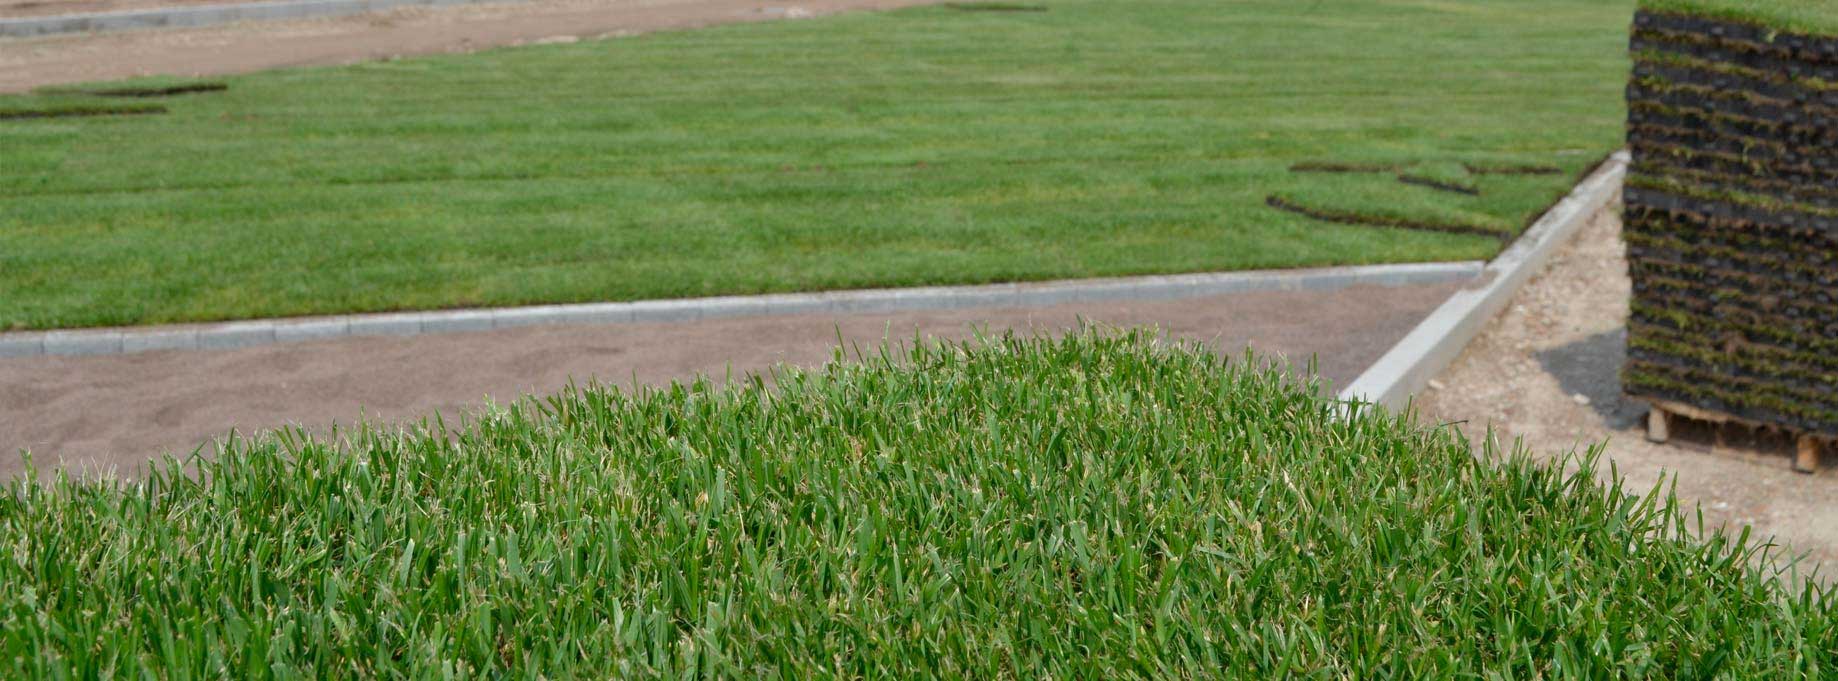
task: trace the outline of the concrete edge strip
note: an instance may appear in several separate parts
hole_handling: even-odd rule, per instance
[[[1072,280],[1029,283],[863,290],[440,311],[349,315],[174,326],[0,333],[0,358],[48,355],[107,355],[159,350],[214,350],[355,336],[408,335],[485,330],[537,325],[574,325],[692,321],[723,318],[817,313],[875,313],[991,307],[1030,307],[1099,301],[1164,300],[1240,293],[1282,291],[1330,291],[1358,285],[1395,287],[1464,281],[1481,275],[1483,262],[1454,262]]]
[[[179,27],[198,27],[246,21],[317,18],[344,16],[415,6],[445,6],[508,1],[504,0],[284,0],[274,2],[159,8],[113,12],[0,19],[0,38],[20,38],[72,33]]]
[[[1437,375],[1450,366],[1493,317],[1503,309],[1526,282],[1600,210],[1611,201],[1622,184],[1630,156],[1625,150],[1614,154],[1534,223],[1515,243],[1489,263],[1474,284],[1454,294],[1338,395],[1344,402],[1375,404],[1394,411],[1401,409]]]

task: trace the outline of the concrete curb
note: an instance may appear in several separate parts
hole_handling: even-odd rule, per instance
[[[1452,295],[1417,327],[1340,393],[1341,401],[1375,404],[1397,412],[1435,376],[1451,365],[1484,327],[1563,244],[1567,243],[1595,213],[1607,205],[1620,189],[1630,157],[1625,150],[1612,155],[1489,264],[1474,284]]]
[[[1133,300],[1164,300],[1239,293],[1278,291],[1330,291],[1356,285],[1397,286],[1432,284],[1473,279],[1482,272],[1483,262],[1458,262],[1073,280],[1032,283],[866,290],[443,311],[354,315],[233,322],[220,324],[0,333],[0,358],[51,355],[105,355],[157,350],[213,350],[354,336],[407,335],[471,331],[537,325],[574,325],[692,321],[706,319],[816,313],[868,313],[996,307],[1029,307],[1086,302]]]
[[[285,0],[272,2],[133,10],[114,12],[0,19],[0,38],[18,38],[70,33],[112,31],[149,28],[196,27],[247,21],[336,17],[414,6],[445,6],[507,1],[503,0]]]

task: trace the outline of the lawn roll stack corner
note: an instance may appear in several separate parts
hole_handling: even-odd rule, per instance
[[[1625,190],[1625,230],[1633,289],[1625,383],[1629,395],[1653,402],[1658,420],[1673,412],[1780,429],[1801,438],[1801,468],[1816,467],[1819,443],[1838,437],[1838,31],[1788,30],[1751,19],[1651,7],[1637,13],[1631,39],[1634,67],[1628,94],[1628,139],[1634,159]]]

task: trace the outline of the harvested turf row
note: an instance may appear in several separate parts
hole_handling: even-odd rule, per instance
[[[1635,164],[1648,168],[1667,165],[1693,173],[1695,178],[1702,175],[1723,175],[1726,182],[1754,180],[1777,180],[1812,185],[1814,192],[1823,191],[1828,183],[1838,183],[1838,171],[1826,171],[1805,167],[1782,167],[1759,164],[1737,156],[1648,144],[1637,138],[1628,143]],[[1783,197],[1807,191],[1803,188],[1797,192],[1767,192]],[[1653,181],[1663,178],[1649,177]]]
[[[1662,50],[1637,51],[1632,57],[1636,70],[1636,77],[1661,76],[1665,73],[1677,73],[1681,76],[1666,79],[1686,82],[1699,85],[1722,86],[1727,78],[1729,84],[1755,84],[1755,89],[1776,88],[1788,88],[1803,93],[1806,101],[1816,101],[1819,96],[1827,92],[1838,91],[1838,81],[1829,81],[1805,74],[1755,69],[1727,63],[1699,59],[1688,55]]]
[[[1683,60],[1688,63],[1666,63],[1656,59],[1638,58],[1634,60],[1633,75],[1636,80],[1650,80],[1722,91],[1739,91],[1783,102],[1838,107],[1838,89],[1817,80],[1770,79],[1756,76],[1762,72],[1743,69],[1743,74],[1711,70],[1693,60]],[[1660,54],[1656,57],[1677,56]]]
[[[1627,381],[1631,387],[1654,389],[1654,397],[1685,403],[1693,403],[1749,421],[1777,424],[1826,436],[1838,436],[1838,430],[1828,424],[1838,422],[1838,408],[1810,401],[1809,397],[1819,397],[1826,392],[1789,389],[1774,382],[1734,377],[1712,370],[1653,361],[1630,352]]]
[[[1675,232],[1655,232],[1650,234],[1626,231],[1623,238],[1627,243],[1629,257],[1644,260],[1669,260],[1682,262],[1699,259],[1735,271],[1765,276],[1784,275],[1789,282],[1807,282],[1812,284],[1830,286],[1838,285],[1838,271],[1828,264],[1807,262],[1760,254],[1732,242],[1708,243],[1680,239]]]
[[[1685,148],[1698,152],[1737,155],[1768,166],[1807,167],[1826,172],[1838,172],[1838,147],[1824,147],[1816,145],[1793,145],[1765,138],[1722,135],[1708,129],[1685,127],[1668,127],[1650,124],[1630,125],[1631,133],[1643,142],[1644,146],[1656,145]]]
[[[1778,371],[1778,366],[1766,371],[1749,371],[1739,363],[1726,360],[1700,361],[1694,356],[1650,351],[1646,345],[1630,347],[1630,360],[1644,363],[1673,376],[1690,375],[1706,378],[1706,388],[1729,387],[1745,391],[1752,390],[1758,391],[1759,395],[1796,401],[1805,405],[1805,413],[1838,412],[1838,401],[1826,380],[1796,380],[1792,373]],[[1756,364],[1773,364],[1767,361]]]
[[[1630,343],[1653,351],[1689,359],[1708,366],[1727,364],[1738,366],[1759,375],[1781,375],[1813,385],[1829,384],[1831,372],[1838,371],[1838,358],[1827,354],[1799,352],[1741,338],[1727,338],[1720,342],[1708,337],[1687,335],[1667,326],[1632,321]]]
[[[1512,235],[1498,230],[1479,225],[1448,223],[1437,223],[1321,208],[1304,206],[1290,199],[1273,194],[1266,197],[1266,204],[1273,208],[1328,222],[1351,225],[1437,232],[1490,237],[1506,242],[1511,240]]]
[[[1681,41],[1670,35],[1652,32],[1635,32],[1630,41],[1630,48],[1634,53],[1655,52],[1674,54],[1698,60],[1719,62],[1743,69],[1781,72],[1826,80],[1838,80],[1838,71],[1829,66],[1811,66],[1783,55],[1779,52],[1752,48],[1747,44]]]
[[[1773,320],[1734,306],[1723,306],[1703,301],[1668,301],[1636,297],[1631,303],[1630,320],[1673,329],[1680,333],[1718,339],[1722,342],[1734,340],[1766,344],[1791,352],[1815,354],[1838,353],[1838,341],[1827,340],[1801,330],[1774,326]]]
[[[1664,129],[1689,129],[1730,137],[1765,140],[1797,146],[1822,146],[1838,143],[1838,126],[1803,125],[1785,122],[1766,121],[1701,109],[1673,108],[1658,104],[1644,102],[1629,107],[1629,123],[1636,126],[1648,125]]]
[[[1810,102],[1802,104],[1787,100],[1767,97],[1750,92],[1679,83],[1651,78],[1631,80],[1627,93],[1631,104],[1659,105],[1675,109],[1699,109],[1754,120],[1801,124],[1828,125],[1833,116],[1838,114],[1838,106],[1825,106]]]
[[[1803,408],[1777,395],[1764,396],[1750,395],[1703,387],[1698,378],[1670,375],[1662,369],[1640,364],[1638,373],[1630,372],[1625,380],[1629,388],[1648,398],[1683,404],[1689,404],[1751,423],[1772,425],[1795,431],[1826,435],[1816,424],[1823,422],[1829,415],[1821,410]]]
[[[1838,64],[1838,38],[1781,31],[1772,27],[1667,11],[1656,11],[1641,9],[1636,12],[1633,23],[1634,29],[1649,29],[1668,32],[1674,34],[1713,38],[1741,44],[1769,45],[1800,55],[1807,61],[1829,61]]]
[[[1641,248],[1637,256],[1641,261],[1638,272],[1654,279],[1635,288],[1640,291],[1678,290],[1686,288],[1721,300],[1743,296],[1753,297],[1769,311],[1796,311],[1787,316],[1832,321],[1838,314],[1825,307],[1835,303],[1829,274],[1802,274],[1796,277],[1782,276],[1784,268],[1756,271],[1732,266],[1734,262],[1722,259],[1721,254]],[[1785,298],[1780,301],[1770,301],[1775,298]]]
[[[1763,177],[1808,177],[1819,183],[1838,179],[1838,168],[1821,168],[1806,164],[1792,164],[1747,158],[1741,154],[1712,150],[1696,150],[1643,137],[1634,137],[1629,140],[1629,149],[1637,160],[1648,165],[1661,164],[1672,164],[1692,170],[1712,171],[1720,167],[1728,169],[1730,174],[1751,174]],[[1666,185],[1660,184],[1665,178],[1635,177],[1630,184],[1665,191]],[[1699,187],[1696,191],[1707,189]]]
[[[1804,211],[1784,210],[1772,211],[1766,208],[1682,195],[1669,191],[1652,188],[1650,178],[1636,178],[1624,191],[1625,203],[1640,209],[1650,209],[1685,215],[1689,219],[1705,222],[1723,223],[1735,228],[1744,229],[1753,226],[1774,225],[1800,235],[1810,235],[1814,232],[1822,232],[1828,235],[1838,235],[1838,218]]]
[[[1628,103],[1660,103],[1678,108],[1703,108],[1764,121],[1784,121],[1788,123],[1816,123],[1829,120],[1838,107],[1821,105],[1818,101],[1797,101],[1773,97],[1748,90],[1728,90],[1705,84],[1680,83],[1654,77],[1640,77],[1627,80]]]
[[[1637,207],[1630,210],[1626,231],[1633,234],[1673,234],[1687,239],[1692,243],[1718,245],[1765,251],[1759,257],[1780,258],[1822,266],[1838,263],[1838,253],[1830,249],[1838,248],[1838,236],[1801,228],[1746,222],[1705,220],[1693,215],[1648,210]]]
[[[1637,19],[1631,34],[1630,45],[1637,51],[1653,46],[1666,46],[1668,50],[1687,54],[1696,57],[1760,68],[1779,67],[1814,73],[1820,73],[1838,65],[1838,57],[1818,49],[1809,49],[1780,42],[1768,42],[1761,40],[1743,40],[1694,32],[1677,30],[1654,26],[1641,26]],[[1759,67],[1753,66],[1751,62],[1760,63]]]
[[[1750,173],[1737,174],[1717,159],[1704,159],[1692,167],[1640,161],[1630,165],[1630,171],[1652,178],[1692,184],[1714,191],[1733,192],[1771,196],[1793,203],[1803,203],[1829,209],[1838,209],[1838,185],[1825,186],[1804,176],[1767,176]],[[1742,170],[1753,170],[1744,166]]]
[[[1682,279],[1665,279],[1644,270],[1637,274],[1654,278],[1635,287],[1634,294],[1643,303],[1674,311],[1696,314],[1704,322],[1698,325],[1708,328],[1720,324],[1739,324],[1743,330],[1759,328],[1775,329],[1785,334],[1822,336],[1838,332],[1838,324],[1830,320],[1827,314],[1801,307],[1787,307],[1779,294],[1757,294],[1745,293],[1729,287],[1695,286]],[[1719,330],[1720,337],[1728,335]]]
[[[1641,263],[1634,274],[1646,279],[1633,289],[1636,295],[1689,309],[1710,302],[1714,309],[1725,309],[1728,305],[1753,314],[1776,326],[1808,332],[1830,332],[1838,329],[1838,320],[1833,319],[1829,294],[1821,295],[1824,301],[1802,301],[1799,295],[1807,292],[1774,288],[1767,290],[1744,290],[1744,285],[1751,282],[1710,275],[1694,282],[1683,269],[1688,265],[1668,266],[1657,262]]]
[[[1780,378],[1801,387],[1816,388],[1830,388],[1830,376],[1838,367],[1831,357],[1787,351],[1763,344],[1737,341],[1707,342],[1717,340],[1672,333],[1663,327],[1642,324],[1637,339],[1630,339],[1630,347],[1687,361],[1695,365],[1718,368],[1755,378]]]
[[[1715,222],[1738,229],[1759,228],[1763,225],[1774,224],[1782,228],[1782,232],[1794,238],[1825,242],[1838,233],[1838,211],[1810,204],[1789,201],[1773,196],[1717,190],[1709,187],[1681,183],[1676,178],[1640,176],[1628,179],[1627,187],[1643,192],[1658,192],[1675,196],[1685,196],[1705,203],[1716,214],[1697,217],[1704,222]],[[1751,219],[1750,213],[1772,213],[1778,216],[1772,221]]]

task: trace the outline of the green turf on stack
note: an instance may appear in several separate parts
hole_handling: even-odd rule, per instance
[[[1628,92],[1630,144],[1634,158],[1626,189],[1626,238],[1634,289],[1625,385],[1632,396],[1674,402],[1812,435],[1838,436],[1838,1],[1648,0],[1635,19],[1631,44],[1636,63]]]

